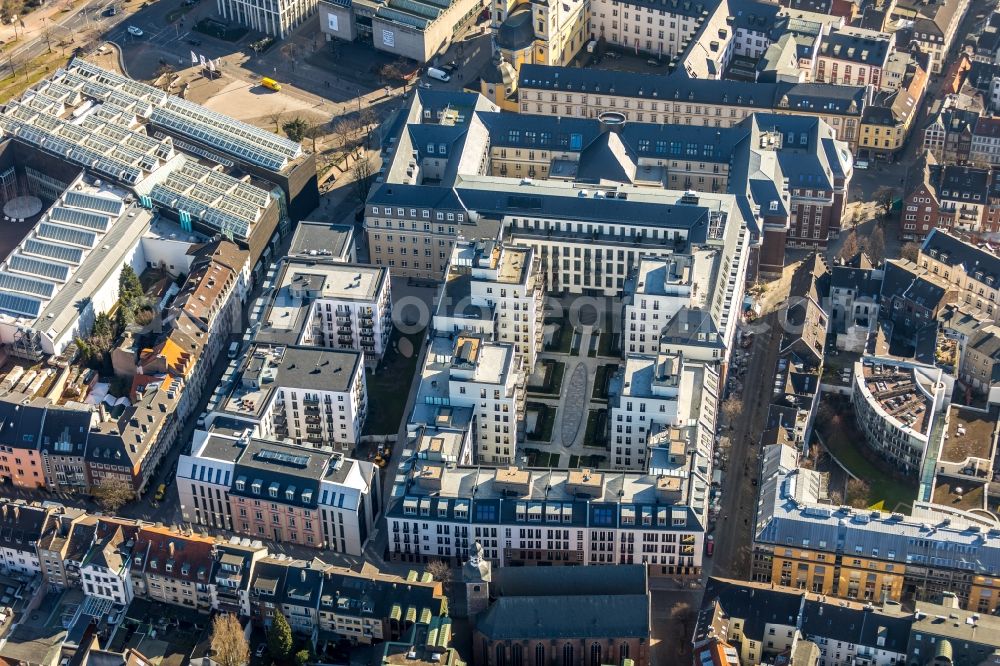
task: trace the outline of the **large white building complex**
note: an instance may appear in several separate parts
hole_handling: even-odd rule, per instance
[[[850,153],[821,119],[758,113],[726,128],[634,123],[613,112],[594,119],[502,113],[481,95],[420,90],[388,136],[381,175],[366,204],[365,225],[372,261],[398,274],[438,280],[444,276],[456,240],[498,240],[532,248],[539,259],[548,291],[613,295],[619,293],[643,256],[689,255],[701,248],[718,251],[716,274],[732,272],[736,285],[761,271],[774,271],[783,264],[785,244],[822,247],[839,221],[852,168]],[[707,309],[721,309],[731,293],[715,292]]]
[[[175,276],[185,274],[192,265],[191,246],[221,235],[249,253],[249,268],[233,267],[240,276],[241,290],[264,273],[262,257],[282,226],[316,206],[315,160],[300,145],[79,59],[74,60],[6,105],[0,115],[0,192],[16,222],[7,227],[15,248],[0,262],[0,340],[17,356],[38,360],[44,354],[60,354],[75,337],[86,336],[93,321],[117,302],[119,272],[126,263],[138,272],[156,266]]]
[[[424,427],[443,428],[468,433],[474,447],[475,459],[484,464],[509,464],[515,461],[519,430],[523,428],[526,393],[526,378],[513,345],[491,341],[489,336],[477,333],[462,333],[454,336],[434,335],[430,340],[415,402],[408,424],[409,433],[415,434]]]
[[[490,242],[460,242],[455,245],[434,316],[433,329],[440,334],[468,331],[490,334],[495,341],[513,344],[521,361],[520,365],[530,373],[535,363],[543,332],[544,282],[540,273],[540,260],[530,247]]]
[[[222,17],[234,23],[244,26],[279,39],[284,39],[290,32],[316,13],[317,0],[276,0],[272,2],[262,2],[258,0],[217,0],[217,10]]]
[[[506,467],[491,469],[421,464],[397,480],[399,497],[387,511],[388,546],[392,559],[407,561],[445,559],[457,563],[465,559],[474,541],[482,544],[484,556],[500,566],[537,565],[594,565],[645,564],[654,575],[697,575],[702,563],[704,528],[701,520],[685,502],[685,481],[666,475],[575,470],[535,470]]]

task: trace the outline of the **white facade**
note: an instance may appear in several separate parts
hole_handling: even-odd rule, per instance
[[[359,442],[367,413],[367,394],[363,356],[358,352],[296,346],[285,347],[257,344],[249,349],[238,369],[229,377],[233,387],[229,395],[222,398],[213,411],[213,415],[233,417],[246,424],[252,435],[329,451],[350,451]]]
[[[183,520],[208,527],[229,530],[248,537],[284,541],[356,556],[362,554],[380,509],[377,469],[372,463],[345,458],[337,454],[304,449],[268,441],[197,433],[192,454],[180,456],[177,471],[177,485]],[[290,465],[286,462],[288,456],[299,457],[303,462]],[[261,455],[262,451],[280,451],[284,460],[273,454]]]
[[[454,336],[433,336],[430,340],[413,409],[407,427],[410,438],[418,438],[423,426],[448,429],[462,439],[470,432],[474,463],[488,465],[510,464],[515,460],[519,438],[519,429],[523,427],[526,392],[526,377],[518,365],[518,358],[513,345],[489,341],[489,335],[465,333]]]
[[[261,0],[217,0],[217,11],[223,17],[231,21],[280,39],[287,37],[290,31],[298,26],[315,12],[318,0],[277,0],[273,2],[265,2]]]
[[[415,481],[387,513],[389,552],[394,558],[409,561],[435,558],[465,560],[474,541],[482,544],[484,555],[498,566],[540,563],[590,565],[647,564],[651,574],[696,574],[702,567],[703,527],[687,506],[671,503],[680,498],[679,487],[666,482],[662,477],[640,473],[609,473],[586,470],[520,470],[515,467],[492,470],[472,468],[445,468],[429,465],[414,470]],[[622,493],[609,500],[607,481],[621,482]],[[467,489],[476,488],[474,497]]]
[[[868,445],[879,455],[909,474],[917,474],[922,466],[936,419],[940,417],[950,391],[946,391],[943,372],[935,367],[875,357],[866,357],[853,365],[852,401],[857,422],[864,434]]]
[[[544,297],[540,260],[530,248],[508,245],[465,243],[459,242],[454,248],[434,319],[434,330],[442,335],[465,330],[480,333],[492,334],[495,341],[512,344],[521,360],[520,365],[529,373],[534,366],[542,340]]]
[[[353,349],[364,353],[366,365],[373,368],[380,362],[388,344],[392,330],[392,306],[388,268],[300,259],[287,259],[282,266],[275,295],[264,317],[263,325],[273,328],[300,325],[300,330],[288,329],[289,338],[302,345],[314,345],[334,349]],[[301,322],[300,309],[308,310]]]
[[[697,251],[692,255],[677,255],[666,257],[644,257],[640,259],[635,277],[626,284],[626,297],[623,319],[623,350],[631,354],[656,354],[660,348],[660,335],[664,327],[682,307],[700,305],[706,302],[711,289],[711,253]]]
[[[676,424],[678,417],[678,402],[682,388],[682,361],[680,357],[667,355],[651,356],[630,355],[626,357],[624,370],[614,378],[611,390],[615,395],[609,403],[609,427],[610,463],[614,469],[645,470],[649,459],[649,447],[655,435]]]
[[[89,561],[81,569],[81,583],[85,594],[110,601],[114,603],[126,605],[130,603],[134,597],[133,583],[129,570],[129,560],[122,558],[123,566],[116,571]],[[100,548],[99,544],[94,548]]]
[[[350,451],[359,442],[367,411],[367,396],[363,367],[359,365],[356,376],[352,382],[352,391],[328,391],[281,386],[277,389],[277,399],[274,404],[276,428],[273,434],[278,437],[289,436],[299,445],[306,440],[318,438],[322,443],[318,448],[333,450]],[[282,415],[284,419],[285,427],[280,426]]]

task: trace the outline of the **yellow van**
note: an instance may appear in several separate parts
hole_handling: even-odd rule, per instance
[[[264,77],[266,78],[262,78],[260,84],[264,87],[270,89],[274,91],[281,91],[281,84],[270,78]]]

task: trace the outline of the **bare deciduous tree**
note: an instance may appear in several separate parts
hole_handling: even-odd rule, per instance
[[[275,130],[275,134],[280,132],[281,119],[285,112],[285,107],[280,107],[280,108],[272,110],[267,113],[267,118],[274,124]]]
[[[130,484],[116,477],[106,477],[93,487],[92,492],[99,505],[106,511],[113,513],[132,500],[135,496],[134,490]]]
[[[221,666],[244,666],[250,662],[250,648],[239,621],[235,615],[227,613],[214,616],[212,624],[211,646],[213,660]]]
[[[734,395],[726,399],[721,406],[721,410],[727,421],[729,428],[732,429],[734,422],[743,410],[743,401],[738,397]]]
[[[365,202],[370,191],[374,174],[374,163],[366,153],[359,157],[350,168],[350,173],[353,179],[355,192],[361,204]]]
[[[865,242],[865,250],[874,266],[879,266],[885,257],[885,244],[884,233],[880,225],[876,225],[874,229]]]
[[[854,508],[864,508],[868,506],[869,502],[868,500],[870,491],[870,487],[868,483],[861,479],[853,478],[847,482],[847,503]]]
[[[902,258],[916,263],[919,257],[920,245],[914,242],[909,242],[902,245],[900,253]]]
[[[341,146],[346,148],[349,142],[358,129],[358,124],[357,119],[350,117],[342,117],[335,122],[332,127],[332,132],[340,141]]]
[[[838,253],[838,258],[846,262],[853,258],[859,252],[859,245],[855,231],[852,229],[847,235]]]
[[[429,561],[425,567],[425,571],[433,577],[436,582],[446,583],[450,582],[452,575],[452,570],[445,560],[435,559]]]

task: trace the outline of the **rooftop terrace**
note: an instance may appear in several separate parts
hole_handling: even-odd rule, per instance
[[[995,422],[989,414],[952,405],[948,415],[948,429],[943,440],[939,460],[951,462],[963,462],[970,458],[990,459],[994,441]]]
[[[913,370],[899,366],[892,366],[877,364],[869,365],[862,365],[865,385],[873,397],[885,412],[916,432],[926,435],[934,403],[922,389]]]

